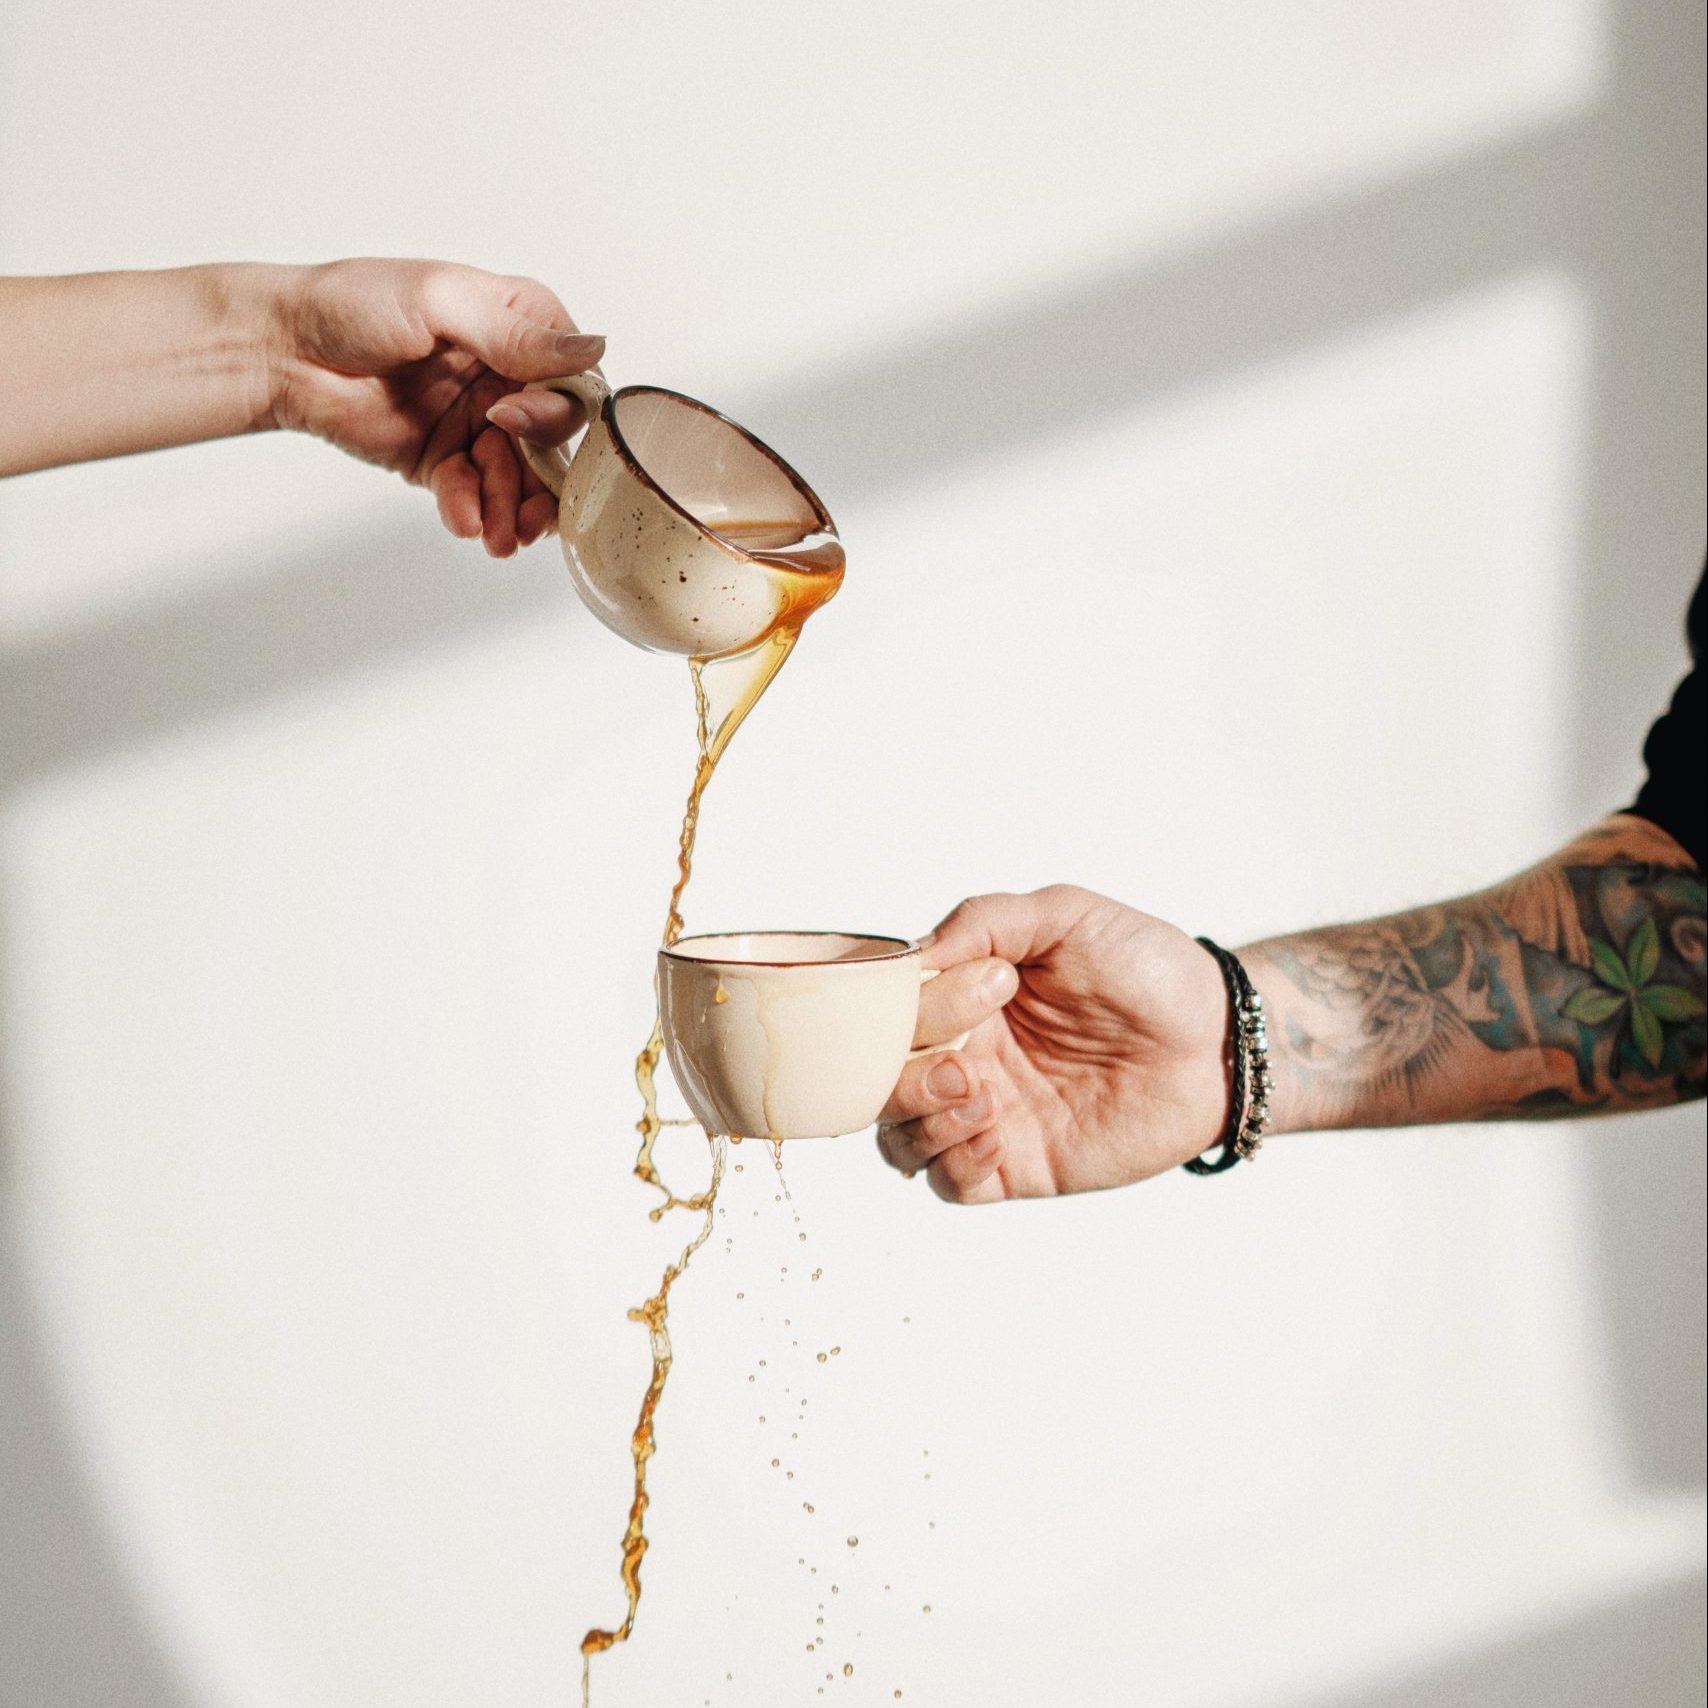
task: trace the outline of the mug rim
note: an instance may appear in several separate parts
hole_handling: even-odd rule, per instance
[[[609,430],[614,445],[627,467],[648,489],[705,538],[743,563],[755,562],[753,554],[728,541],[676,501],[647,470],[624,438],[614,405],[623,397],[646,394],[668,397],[714,418],[740,435],[778,468],[810,506],[822,527],[818,530],[839,539],[836,527],[824,503],[798,472],[776,451],[756,435],[714,407],[672,389],[650,384],[635,384],[614,391],[599,414]],[[797,572],[808,575],[829,573],[803,566]]]
[[[754,966],[774,969],[852,967],[878,964],[904,958],[920,951],[920,943],[887,934],[849,931],[768,929],[763,931],[705,932],[679,938],[674,944],[661,946],[658,952],[660,960],[667,958],[686,966]],[[892,949],[878,954],[824,961],[772,960],[727,955],[701,956],[679,953],[683,945],[730,937],[765,938],[840,938],[895,945]]]

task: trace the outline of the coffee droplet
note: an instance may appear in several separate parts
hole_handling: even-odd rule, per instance
[[[857,1536],[849,1536],[847,1539],[847,1546],[851,1549],[858,1547],[859,1539]]]
[[[854,1674],[854,1665],[850,1662],[846,1662],[843,1668],[843,1676],[850,1679]]]
[[[807,1514],[811,1515],[815,1514],[815,1507],[809,1502],[803,1502],[803,1509]]]

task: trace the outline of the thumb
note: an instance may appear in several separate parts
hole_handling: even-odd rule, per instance
[[[542,380],[581,372],[597,364],[604,350],[604,338],[579,332],[572,326],[553,326],[527,316],[506,300],[512,289],[510,282],[493,275],[470,272],[437,282],[427,305],[428,324],[435,336],[469,351],[497,374],[516,381]]]

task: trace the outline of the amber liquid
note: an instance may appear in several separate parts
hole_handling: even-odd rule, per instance
[[[682,901],[689,882],[703,795],[734,735],[787,660],[808,617],[835,594],[843,578],[845,562],[842,545],[830,534],[803,535],[796,523],[718,522],[716,533],[770,568],[784,602],[773,627],[757,645],[734,657],[690,660],[697,716],[698,759],[679,834],[676,875],[666,913],[661,943],[672,945],[683,933]],[[661,1020],[655,1015],[652,1031],[634,1066],[642,1110],[636,1128],[641,1140],[633,1173],[663,1196],[648,1212],[655,1224],[674,1208],[700,1215],[702,1222],[676,1260],[665,1269],[655,1294],[627,1314],[649,1334],[652,1370],[630,1443],[634,1487],[621,1549],[620,1573],[626,1599],[625,1617],[614,1628],[592,1627],[581,1641],[583,1708],[590,1708],[592,1658],[629,1639],[634,1629],[642,1590],[642,1567],[649,1543],[644,1524],[650,1503],[646,1476],[656,1449],[655,1419],[673,1361],[667,1316],[671,1290],[711,1231],[726,1157],[726,1136],[707,1132],[711,1174],[704,1190],[681,1197],[662,1178],[653,1159],[657,1139],[667,1122],[659,1115],[656,1074],[663,1047]]]

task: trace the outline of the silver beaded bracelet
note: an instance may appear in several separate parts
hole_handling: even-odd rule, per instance
[[[1267,1125],[1272,1076],[1268,1053],[1268,1039],[1262,998],[1236,958],[1229,954],[1229,959],[1238,971],[1243,990],[1243,998],[1238,1017],[1249,1061],[1251,1095],[1240,1130],[1234,1142],[1235,1153],[1243,1160],[1250,1160],[1261,1146]]]
[[[1196,940],[1217,962],[1227,987],[1230,1006],[1231,1094],[1229,1116],[1222,1138],[1212,1150],[1182,1165],[1196,1174],[1219,1174],[1240,1161],[1251,1159],[1260,1147],[1267,1127],[1272,1077],[1268,1054],[1268,1039],[1262,998],[1236,956],[1204,936]]]

